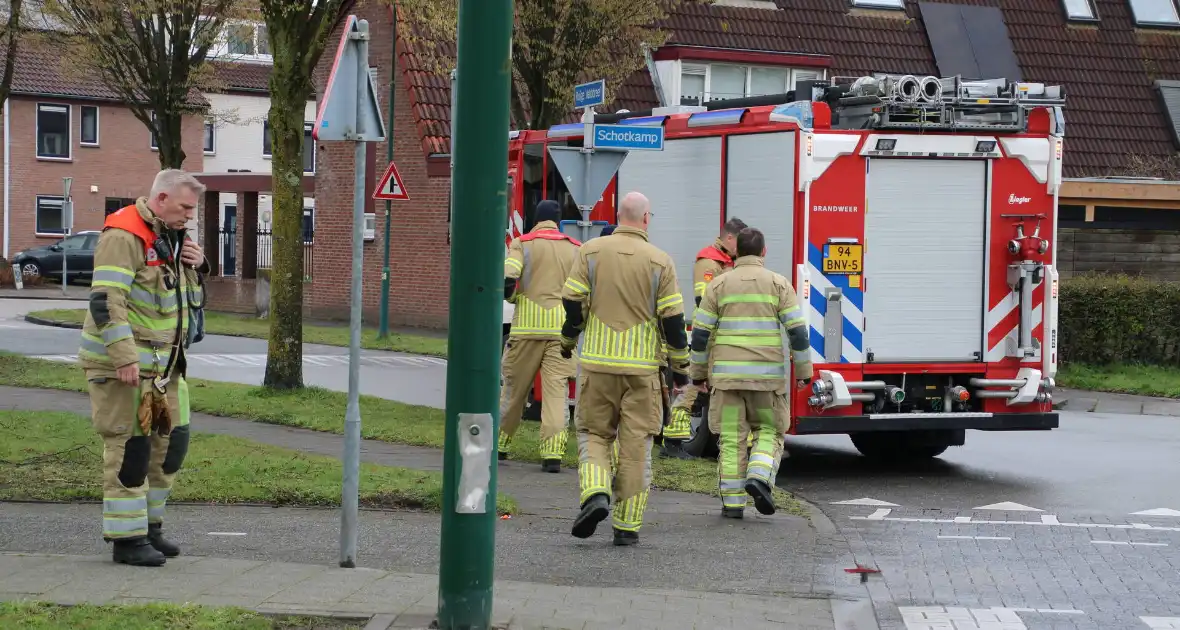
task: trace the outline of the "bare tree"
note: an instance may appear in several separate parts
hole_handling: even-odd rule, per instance
[[[212,69],[206,62],[208,53],[221,31],[224,19],[239,3],[229,0],[45,0],[44,11],[72,32],[65,49],[77,71],[97,74],[106,86],[123,100],[137,119],[145,125],[156,138],[161,168],[181,168],[186,156],[182,146],[182,123],[184,116],[202,113],[206,106],[197,94],[212,82]]]
[[[264,386],[280,389],[302,388],[302,357],[303,255],[304,246],[302,233],[304,116],[306,103],[315,92],[314,73],[331,34],[341,15],[343,0],[260,0],[260,9],[266,21],[273,59],[273,70],[270,81],[271,105],[269,115],[272,143],[273,257],[271,275],[270,331]]]
[[[516,0],[516,28],[512,42],[513,84],[511,93],[513,118],[519,127],[543,129],[566,120],[572,111],[573,87],[582,80],[605,79],[608,93],[614,93],[631,74],[643,66],[642,45],[659,46],[667,40],[659,25],[681,0]],[[399,33],[423,59],[429,70],[443,75],[454,66],[453,52],[457,25],[457,3],[453,0],[397,0],[397,5],[406,18]]]
[[[22,31],[22,22],[23,0],[9,0],[7,9],[8,13],[0,37],[0,45],[4,46],[5,54],[3,76],[0,76],[0,106],[8,99],[11,89],[12,79]]]

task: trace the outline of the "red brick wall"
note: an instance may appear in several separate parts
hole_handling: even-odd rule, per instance
[[[395,89],[395,120],[392,126],[395,161],[411,200],[392,202],[390,321],[396,325],[446,328],[448,313],[449,277],[448,209],[449,177],[427,177],[427,164],[405,86],[400,74]],[[354,147],[348,142],[321,142],[317,159],[314,278],[305,295],[305,303],[317,317],[347,318],[350,298],[352,207],[354,172]],[[370,65],[377,69],[377,88],[384,118],[388,111],[387,93],[392,58],[391,23],[388,5],[370,0],[359,0],[353,14],[370,21]],[[364,246],[363,301],[366,321],[374,324],[379,316],[384,226],[384,202],[376,202],[377,238]],[[375,143],[375,164],[370,164],[365,197],[370,199],[375,182],[386,170],[386,144]],[[332,63],[340,29],[332,34],[318,70],[317,89],[322,90]]]
[[[101,229],[104,219],[105,198],[110,197],[133,198],[147,194],[159,167],[158,154],[150,148],[150,132],[128,109],[113,103],[13,96],[9,104],[11,118],[10,174],[13,184],[10,193],[10,255],[26,247],[42,245],[61,236],[36,236],[36,196],[41,195],[62,196],[62,177],[73,177],[72,193],[75,208],[74,231]],[[36,154],[36,107],[38,102],[71,105],[71,127],[72,159],[68,161],[37,159]],[[186,171],[201,172],[203,164],[203,123],[200,117],[188,117],[183,126]],[[97,105],[99,109],[99,147],[80,146],[80,105]],[[91,193],[91,186],[97,186],[97,193]]]

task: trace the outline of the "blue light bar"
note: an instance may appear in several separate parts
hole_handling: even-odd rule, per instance
[[[650,116],[646,117],[642,117],[628,118],[620,120],[614,124],[627,125],[660,126],[663,125],[667,117],[665,116]]]
[[[744,107],[739,109],[728,109],[695,113],[690,116],[688,123],[688,127],[695,127],[710,126],[739,123],[747,110]]]
[[[584,131],[584,127],[583,123],[570,123],[552,126],[547,132],[547,137],[561,137],[583,135]]]

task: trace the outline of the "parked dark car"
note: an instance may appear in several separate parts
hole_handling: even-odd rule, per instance
[[[12,263],[18,266],[25,277],[37,275],[46,278],[61,278],[63,270],[63,261],[68,257],[66,268],[70,282],[82,279],[89,281],[93,272],[95,251],[100,232],[96,231],[83,231],[56,241],[50,244],[19,251],[12,259]]]

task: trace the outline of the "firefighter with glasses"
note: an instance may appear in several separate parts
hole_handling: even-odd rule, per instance
[[[615,498],[612,518],[615,545],[634,545],[638,538],[649,493],[653,439],[660,432],[663,418],[660,370],[662,344],[666,343],[677,387],[687,384],[688,353],[682,300],[671,256],[649,243],[647,229],[651,216],[649,200],[638,192],[629,193],[621,199],[617,230],[611,236],[590,240],[580,249],[574,270],[565,283],[563,302],[566,313],[562,334],[562,348],[570,356],[584,330],[585,336],[579,355],[580,377],[576,419],[579,454],[580,512],[573,525],[572,536],[588,539],[610,510],[611,496]],[[617,474],[612,482],[612,447],[618,441]]]
[[[502,363],[503,384],[500,404],[501,422],[498,451],[500,460],[506,460],[512,439],[521,424],[524,407],[538,369],[541,374],[541,432],[540,453],[544,472],[558,473],[567,447],[569,410],[565,403],[569,380],[577,376],[574,360],[563,356],[560,340],[563,317],[562,298],[563,286],[574,266],[581,243],[559,231],[560,209],[556,201],[544,200],[538,204],[535,215],[535,225],[528,233],[511,241],[505,264],[505,299],[516,306]]]
[[[733,258],[736,251],[736,236],[742,229],[748,226],[738,218],[730,218],[725,224],[719,236],[714,243],[698,252],[694,266],[694,294],[695,304],[699,305],[709,283],[733,267]],[[673,403],[669,425],[663,430],[663,445],[660,456],[684,459],[693,458],[682,449],[683,441],[691,437],[691,414],[700,390],[697,386],[690,384]]]
[[[171,169],[158,172],[149,195],[108,216],[97,246],[89,305],[82,331],[79,359],[87,380],[94,428],[103,439],[103,538],[113,544],[113,561],[136,566],[159,566],[180,553],[179,547],[163,537],[162,526],[166,502],[175,476],[186,457],[189,440],[187,387],[183,377],[192,305],[203,303],[197,272],[208,273],[208,264],[199,246],[184,237],[185,224],[191,221],[205,187],[187,172]]]
[[[807,330],[797,296],[785,277],[764,268],[765,242],[761,231],[749,227],[740,231],[736,240],[737,257],[733,270],[709,284],[695,313],[692,330],[690,375],[695,386],[712,388],[709,412],[710,428],[719,433],[719,488],[725,517],[741,519],[750,494],[759,513],[770,515],[775,512],[772,489],[784,448],[784,436],[791,422],[785,396],[789,374],[783,348],[782,329],[787,331],[797,387],[806,387],[813,374]],[[752,435],[752,447],[747,446]]]

